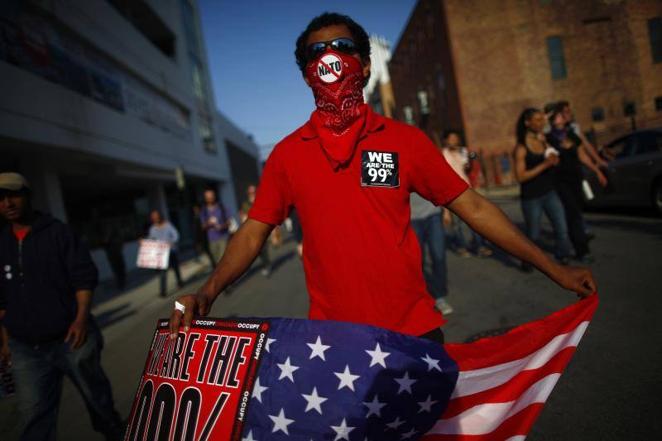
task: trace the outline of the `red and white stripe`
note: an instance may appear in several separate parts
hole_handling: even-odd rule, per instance
[[[448,406],[437,423],[422,439],[428,441],[464,440],[469,441],[501,440],[512,441],[523,441],[576,349],[597,306],[597,294],[542,319],[520,326],[501,336],[483,339],[469,344],[445,345],[447,353],[458,362],[460,370],[458,381]]]

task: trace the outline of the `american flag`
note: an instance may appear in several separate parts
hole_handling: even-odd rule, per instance
[[[562,372],[572,356],[597,306],[595,295],[540,320],[520,326],[501,336],[486,338],[472,343],[439,345],[432,342],[367,326],[333,322],[286,319],[273,319],[252,395],[242,437],[246,441],[281,440],[385,441],[396,440],[498,440],[519,441],[525,438]]]

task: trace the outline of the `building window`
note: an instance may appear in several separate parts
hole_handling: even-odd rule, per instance
[[[659,96],[655,98],[655,107],[656,111],[662,111],[662,96]]]
[[[554,80],[567,78],[567,74],[562,39],[558,36],[547,37],[547,46],[552,78]]]
[[[197,57],[191,54],[191,65],[192,84],[193,90],[195,97],[201,101],[206,103],[206,97],[204,85],[203,72],[202,70],[203,68]]]
[[[662,62],[662,17],[656,17],[648,20],[648,26],[652,57],[653,59],[653,63],[657,63]]]
[[[628,101],[623,104],[623,112],[624,116],[629,117],[636,115],[636,106],[635,102],[631,101]]]
[[[597,108],[593,108],[591,113],[593,122],[599,122],[604,121],[605,117],[604,113],[604,109],[601,107],[595,107]]]
[[[173,58],[175,54],[175,35],[145,1],[127,0],[109,0],[110,4],[128,21],[148,40],[161,52],[169,58]]]

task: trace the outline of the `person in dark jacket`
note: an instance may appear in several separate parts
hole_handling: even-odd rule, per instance
[[[96,286],[98,274],[89,252],[69,226],[48,215],[32,210],[30,186],[21,175],[14,173],[0,173],[0,214],[9,224],[0,231],[0,315],[9,336],[9,348],[22,422],[21,441],[36,440],[55,440],[57,419],[63,376],[67,375],[79,390],[90,413],[94,429],[104,435],[107,440],[120,440],[123,434],[123,424],[114,406],[111,386],[100,364],[100,353],[103,344],[101,334],[90,313],[92,292]]]
[[[551,113],[549,117],[551,129],[546,138],[548,143],[559,152],[559,163],[556,168],[555,179],[555,186],[563,205],[570,239],[575,250],[575,258],[583,264],[591,264],[595,258],[590,254],[589,243],[585,228],[585,222],[582,214],[584,203],[584,198],[582,188],[584,176],[582,165],[596,174],[599,184],[603,187],[607,185],[607,179],[599,168],[591,159],[586,152],[586,148],[581,139],[568,125],[561,108],[556,108]]]

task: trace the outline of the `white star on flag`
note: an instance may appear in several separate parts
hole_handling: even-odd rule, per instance
[[[334,440],[334,441],[345,440],[349,441],[349,433],[356,427],[351,427],[346,425],[346,421],[343,417],[343,419],[340,425],[341,426],[331,426],[332,429],[336,432],[336,436]]]
[[[399,394],[406,391],[407,392],[411,394],[412,394],[412,390],[411,389],[412,385],[416,382],[416,380],[410,378],[408,372],[405,372],[404,376],[401,378],[396,378],[395,381],[399,384],[399,388],[398,393]]]
[[[322,344],[320,335],[318,336],[315,343],[306,343],[311,349],[311,353],[309,359],[313,359],[314,357],[318,357],[325,361],[325,351],[329,349],[332,346]]]
[[[275,342],[277,341],[277,339],[269,338],[267,338],[267,340],[265,348],[267,352],[270,352],[270,345]]]
[[[428,365],[428,372],[433,370],[434,369],[438,370],[439,372],[443,372],[440,366],[439,365],[440,360],[431,358],[426,352],[426,356],[420,359],[423,361]]]
[[[431,406],[439,402],[431,400],[431,395],[428,395],[427,399],[425,401],[416,403],[420,406],[420,409],[418,413],[427,412],[431,412]]]
[[[404,433],[401,437],[402,440],[407,439],[408,439],[414,436],[417,432],[412,428],[409,432]]]
[[[381,417],[381,408],[387,405],[386,404],[386,403],[379,402],[378,397],[378,395],[375,395],[375,396],[371,402],[363,402],[363,403],[369,410],[366,416],[366,418],[368,418],[373,415],[376,415],[377,417]]]
[[[242,441],[258,441],[253,438],[252,431],[249,431],[248,435],[246,437],[242,438]]]
[[[256,378],[253,389],[252,396],[256,399],[261,403],[262,403],[262,392],[263,392],[269,388],[267,387],[261,386],[260,383],[259,378]]]
[[[294,383],[293,372],[299,369],[299,367],[290,364],[290,357],[288,357],[285,362],[285,363],[281,364],[277,364],[277,365],[281,370],[280,377],[279,375],[279,380],[283,380],[282,379],[287,377],[288,378]]]
[[[340,380],[338,390],[343,389],[341,388],[346,387],[355,392],[354,385],[354,381],[359,378],[359,375],[355,375],[351,374],[350,370],[347,364],[343,373],[339,373],[333,372]]]
[[[395,430],[400,426],[406,422],[400,419],[398,416],[393,422],[386,424],[387,427],[391,429]]]
[[[288,425],[292,424],[295,420],[286,418],[283,407],[281,409],[279,415],[275,416],[269,415],[269,418],[273,421],[274,425],[273,430],[272,428],[272,433],[276,433],[277,431],[281,431],[288,435],[289,435],[288,429]]]
[[[390,354],[390,353],[382,351],[378,342],[375,348],[373,351],[367,350],[366,351],[371,357],[370,367],[374,366],[374,365],[378,364],[386,368],[385,360]]]
[[[322,416],[321,404],[328,399],[320,396],[319,396],[317,392],[316,387],[314,387],[310,395],[302,394],[302,395],[307,402],[307,406],[306,407],[305,412],[307,412],[314,409]]]

